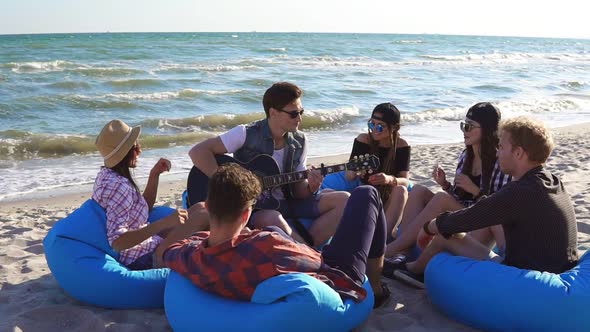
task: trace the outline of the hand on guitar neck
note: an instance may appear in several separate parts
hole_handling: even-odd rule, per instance
[[[308,179],[310,186],[309,190],[316,189],[312,184],[318,189],[324,176],[333,173],[342,171],[351,170],[356,172],[377,170],[379,166],[379,159],[375,155],[367,155],[361,156],[356,156],[346,163],[329,166],[324,166],[322,163],[320,168],[312,168],[312,170],[308,170],[286,173],[281,173],[279,167],[274,159],[268,155],[260,155],[247,162],[243,163],[227,155],[216,155],[216,160],[219,165],[232,162],[237,164],[251,171],[261,179],[263,192],[257,201],[256,208],[263,209],[275,209],[279,207],[279,202],[272,194],[272,190],[276,187]],[[189,206],[198,202],[205,201],[208,189],[208,177],[196,167],[193,167],[189,175],[187,186]]]

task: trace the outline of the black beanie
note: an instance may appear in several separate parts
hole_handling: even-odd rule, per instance
[[[468,111],[466,117],[467,118],[477,122],[484,128],[488,129],[492,132],[496,132],[498,129],[498,125],[501,118],[501,114],[498,108],[497,108],[488,102],[483,102],[473,105]]]

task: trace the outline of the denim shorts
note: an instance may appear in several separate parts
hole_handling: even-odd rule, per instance
[[[293,218],[301,218],[314,219],[320,216],[319,206],[320,194],[315,194],[305,199],[299,199],[281,200],[278,210],[286,219]]]

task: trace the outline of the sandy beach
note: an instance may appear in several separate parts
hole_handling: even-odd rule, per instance
[[[65,217],[90,197],[91,187],[84,187],[69,193],[0,203],[0,331],[171,331],[163,310],[110,310],[83,304],[65,294],[56,282],[46,264],[42,242],[49,229],[59,220]],[[578,238],[580,255],[590,247],[590,134],[590,123],[553,130],[556,147],[547,165],[549,169],[561,177],[573,202],[578,222]],[[395,281],[385,279],[392,290],[392,299],[387,306],[374,311],[367,322],[356,330],[363,331],[470,331],[474,329],[451,320],[438,311],[430,302],[426,291],[415,290]],[[432,167],[437,161],[449,174],[454,170],[456,159],[462,149],[462,144],[414,146],[412,151],[411,178],[414,182],[434,188],[435,183],[429,178]],[[162,175],[157,205],[181,207],[181,195],[186,183],[184,179]],[[347,155],[309,160],[313,166],[323,162],[327,165],[345,160]]]

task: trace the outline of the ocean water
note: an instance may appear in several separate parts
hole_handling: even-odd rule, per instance
[[[462,141],[459,124],[469,106],[480,101],[491,101],[500,108],[504,118],[524,114],[536,117],[555,127],[590,121],[590,40],[431,35],[267,33],[153,33],[115,34],[96,34],[0,35],[0,200],[16,199],[30,193],[46,192],[92,182],[102,162],[94,146],[94,139],[104,124],[115,117],[143,128],[141,140],[144,150],[136,176],[143,178],[160,155],[171,159],[174,173],[181,177],[192,167],[186,152],[196,142],[220,133],[238,124],[248,123],[264,116],[261,101],[264,91],[275,81],[292,81],[304,90],[303,102],[306,112],[301,126],[310,139],[310,156],[349,153],[354,136],[366,130],[366,123],[373,106],[390,100],[403,112],[401,134],[413,145]]]

